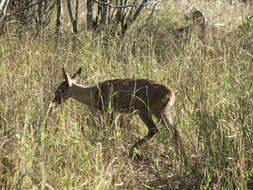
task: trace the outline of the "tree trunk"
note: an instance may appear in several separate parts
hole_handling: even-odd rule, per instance
[[[100,23],[102,28],[105,29],[106,25],[107,25],[108,17],[108,10],[109,10],[107,5],[102,5],[101,18],[101,23]],[[101,0],[102,3],[106,3],[109,1],[107,0]]]
[[[93,29],[94,27],[93,12],[93,1],[91,0],[87,0],[87,28],[89,31]]]
[[[72,9],[71,0],[67,0],[67,4],[69,16],[70,20],[72,24],[73,30],[74,33],[77,34],[77,22],[74,17],[73,14]]]
[[[42,0],[38,0],[38,25],[41,26],[42,26],[43,22],[43,1]]]
[[[60,28],[61,23],[61,19],[62,5],[62,0],[56,0],[56,7],[57,11],[56,24],[56,32],[57,34],[61,33]]]
[[[74,33],[77,33],[78,27],[78,21],[79,7],[79,0],[76,0],[75,16],[75,17],[74,21],[73,26]]]

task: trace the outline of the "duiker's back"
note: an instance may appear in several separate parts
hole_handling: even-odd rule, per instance
[[[97,84],[98,92],[98,100],[104,108],[110,104],[115,110],[123,112],[133,110],[131,109],[140,110],[145,110],[150,109],[151,112],[155,112],[158,109],[160,112],[161,106],[165,106],[171,98],[174,98],[174,95],[171,89],[167,86],[158,82],[153,81],[145,79],[116,79],[114,80],[110,80],[101,82]]]

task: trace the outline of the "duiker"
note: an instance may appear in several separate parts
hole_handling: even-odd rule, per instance
[[[71,78],[67,73],[63,67],[62,73],[64,80],[60,84],[56,90],[54,100],[53,98],[53,103],[60,104],[70,98],[72,98],[81,103],[102,111],[107,111],[109,104],[113,111],[120,112],[128,112],[135,111],[148,129],[148,134],[133,145],[130,150],[130,156],[132,157],[135,148],[137,148],[145,142],[153,137],[158,131],[157,126],[152,117],[153,116],[157,117],[158,123],[160,123],[165,127],[171,128],[175,142],[178,142],[179,138],[178,132],[172,122],[170,111],[171,107],[174,103],[175,97],[174,91],[169,87],[161,83],[145,79],[119,79],[103,81],[91,86],[83,86],[76,83],[81,73],[81,67]]]

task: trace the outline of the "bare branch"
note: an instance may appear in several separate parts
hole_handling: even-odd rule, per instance
[[[151,11],[146,20],[145,24],[141,27],[140,28],[138,31],[137,35],[140,35],[142,30],[143,30],[145,26],[147,26],[154,13],[155,10],[158,4],[158,2],[156,2],[153,7]]]
[[[141,4],[139,4],[138,8],[137,8],[133,14],[134,15],[130,14],[132,15],[129,14],[129,15],[126,22],[123,26],[123,32],[122,30],[123,34],[124,34],[132,23],[133,23],[140,14],[142,10],[149,2],[148,1],[150,0],[143,0]]]
[[[139,6],[135,12],[132,19],[132,22],[135,21],[135,20],[139,15],[142,10],[145,6],[146,5],[147,5],[149,0],[143,0],[143,1]]]
[[[122,6],[122,5],[119,6],[113,5],[109,3],[103,2],[96,0],[91,0],[94,2],[101,5],[107,6],[111,8],[123,8],[134,7],[145,6],[150,4],[153,2],[150,0],[144,0],[143,3],[137,4],[126,4]],[[148,1],[150,2],[147,2]]]
[[[9,3],[9,0],[2,0],[0,3],[0,20],[1,18],[1,17],[6,15],[6,11]]]
[[[42,0],[38,1],[34,3],[30,4],[27,6],[19,10],[21,11],[31,8],[41,3],[48,1],[49,0]]]

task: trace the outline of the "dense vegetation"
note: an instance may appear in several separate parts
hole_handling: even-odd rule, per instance
[[[68,33],[58,35],[48,32],[34,35],[33,30],[22,32],[17,24],[9,23],[5,33],[0,38],[0,189],[140,189],[253,189],[253,183],[253,40],[252,20],[242,19],[248,14],[253,14],[251,8],[241,3],[231,5],[222,1],[209,2],[195,1],[213,20],[225,24],[224,31],[217,37],[211,32],[206,41],[199,39],[197,33],[192,33],[189,40],[176,46],[179,42],[167,34],[168,28],[184,26],[186,22],[181,16],[186,4],[175,2],[160,7],[149,21],[140,19],[122,39],[102,34],[83,32],[74,37]],[[56,86],[62,81],[61,68],[65,67],[71,74],[81,66],[83,67],[82,84],[89,85],[105,79],[124,78],[145,78],[157,80],[172,86],[176,92],[176,101],[173,111],[174,121],[181,134],[186,152],[185,155],[178,155],[171,140],[169,131],[160,127],[157,135],[139,149],[144,158],[140,160],[131,160],[128,156],[129,147],[138,139],[144,136],[147,130],[143,123],[131,113],[123,116],[116,115],[120,118],[111,125],[105,120],[102,129],[99,120],[100,114],[83,105],[71,100],[52,112],[47,112]]]

